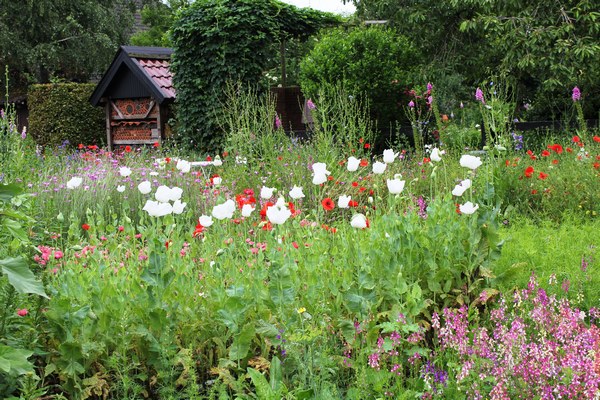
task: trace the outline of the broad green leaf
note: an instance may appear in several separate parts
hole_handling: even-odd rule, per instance
[[[34,352],[23,349],[15,349],[11,347],[3,345],[0,345],[0,370],[10,375],[22,375],[29,372],[33,372],[33,364],[27,360]]]
[[[283,374],[281,364],[281,362],[278,357],[273,357],[270,368],[270,385],[275,393],[279,393],[280,390],[283,383]]]
[[[233,342],[229,350],[229,356],[230,360],[237,360],[242,359],[246,357],[250,348],[250,344],[255,335],[255,329],[253,325],[249,323],[244,326],[239,334],[235,337]]]
[[[252,368],[247,368],[248,373],[256,389],[256,394],[259,399],[270,400],[275,398],[275,394],[269,385],[264,375],[256,370]]]
[[[1,185],[0,186],[0,201],[4,202],[8,202],[14,197],[22,193],[23,189],[18,186],[19,185],[11,184],[3,184]]]
[[[18,292],[24,294],[28,293],[37,294],[45,298],[49,298],[46,294],[42,282],[36,280],[34,275],[28,267],[26,260],[20,256],[16,258],[7,258],[0,261],[0,265],[2,268],[2,272],[7,276],[10,283]]]
[[[18,222],[12,219],[8,218],[4,219],[3,224],[6,228],[12,235],[14,237],[18,239],[22,242],[28,242],[28,238],[26,233]]]

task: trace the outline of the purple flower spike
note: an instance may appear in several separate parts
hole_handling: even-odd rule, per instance
[[[573,89],[572,94],[572,100],[575,102],[579,101],[581,97],[581,93],[579,88],[576,85]]]
[[[477,88],[475,95],[476,100],[481,102],[481,103],[485,104],[483,93],[481,89],[479,88]]]
[[[408,105],[410,108],[414,108],[415,106],[415,105],[414,101],[411,100],[408,104]]]

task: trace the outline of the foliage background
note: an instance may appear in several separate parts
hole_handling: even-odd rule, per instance
[[[99,145],[105,142],[105,117],[103,108],[92,106],[89,102],[89,98],[95,88],[95,84],[61,83],[57,84],[40,84],[31,86],[28,93],[29,113],[29,133],[40,146],[61,146],[66,141],[73,145],[81,143],[88,145],[95,144]]]

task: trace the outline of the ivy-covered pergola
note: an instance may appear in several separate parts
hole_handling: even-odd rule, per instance
[[[306,38],[324,27],[341,24],[340,16],[307,8],[302,9],[274,0],[206,0],[197,2],[182,12],[172,31],[174,50],[171,67],[174,77],[173,81],[178,94],[177,120],[180,137],[183,141],[201,149],[217,148],[221,145],[220,128],[218,121],[224,97],[224,90],[228,82],[239,82],[252,86],[258,84],[270,60],[280,56],[277,44],[291,37]]]

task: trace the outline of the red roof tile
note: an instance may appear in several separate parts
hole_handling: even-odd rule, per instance
[[[175,89],[172,83],[172,75],[169,68],[169,61],[167,60],[140,58],[134,58],[134,59],[146,73],[162,91],[165,97],[170,98],[175,98],[176,96]]]

